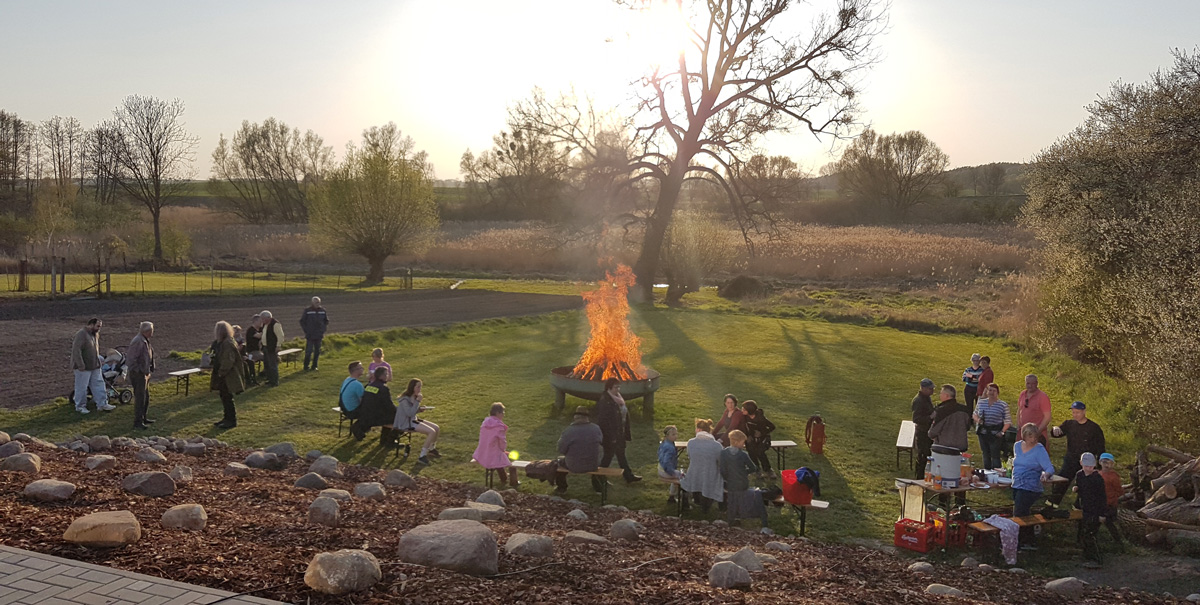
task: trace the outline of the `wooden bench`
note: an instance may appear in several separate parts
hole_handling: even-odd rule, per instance
[[[1082,510],[1078,509],[1071,509],[1069,517],[1055,518],[1056,517],[1047,518],[1040,514],[1018,517],[1011,517],[1012,521],[1022,528],[1071,521],[1078,521],[1082,519]],[[969,528],[982,534],[998,534],[1000,530],[993,526],[982,521],[969,524]]]
[[[298,357],[298,354],[303,352],[303,349],[297,348],[290,348],[278,352],[279,361],[290,365],[294,363]]]
[[[190,377],[193,375],[198,375],[204,371],[200,368],[188,368],[190,369],[181,370],[167,373],[168,375],[176,379],[176,394],[179,393],[180,384],[183,383],[185,398],[190,393]]]
[[[914,463],[914,456],[916,427],[915,423],[910,420],[904,420],[901,424],[896,443],[896,468],[899,469],[899,464],[900,456],[902,451],[907,451],[910,461],[909,469],[913,469]]]
[[[807,505],[797,505],[786,501],[782,495],[775,498],[771,503],[776,507],[790,506],[798,515],[800,519],[800,535],[804,536],[806,529],[807,510],[811,508],[819,510],[825,510],[829,508],[830,502],[814,499]],[[683,506],[682,487],[678,478],[670,478],[659,476],[659,480],[665,483],[680,486],[680,495],[677,499],[677,516],[682,516],[683,510]]]
[[[497,469],[489,469],[485,468],[485,486],[489,489],[493,489],[495,470]],[[509,468],[514,469],[523,469],[529,465],[529,461],[515,460],[510,461]],[[473,459],[470,462],[478,464],[477,460]]]

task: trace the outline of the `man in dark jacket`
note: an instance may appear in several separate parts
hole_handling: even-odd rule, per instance
[[[1060,504],[1070,484],[1081,469],[1081,456],[1087,452],[1097,458],[1106,451],[1105,437],[1102,428],[1096,423],[1087,418],[1086,405],[1080,401],[1074,401],[1071,406],[1072,418],[1053,428],[1050,433],[1053,438],[1067,437],[1067,449],[1062,466],[1058,474],[1068,479],[1066,483],[1056,484],[1052,495],[1047,498],[1047,502],[1056,506]]]
[[[303,366],[304,371],[317,370],[322,341],[328,324],[327,312],[321,304],[321,298],[314,296],[311,300],[310,307],[306,308],[301,317],[300,323],[306,339]]]
[[[579,405],[576,410],[571,424],[562,433],[557,447],[560,454],[558,465],[574,473],[586,473],[596,470],[601,451],[603,438],[601,428],[591,422],[588,408]],[[555,478],[556,492],[565,493],[567,489],[566,473],[558,473]]]
[[[151,322],[145,321],[140,324],[139,332],[132,340],[127,350],[127,359],[129,380],[134,392],[134,429],[148,429],[148,425],[156,421],[147,417],[149,400],[148,384],[152,373],[155,367],[153,357],[153,349],[150,341],[154,331],[154,326]]]
[[[279,346],[283,343],[285,338],[282,326],[273,316],[270,310],[264,310],[259,314],[262,321],[262,346],[264,370],[267,386],[274,387],[278,386],[279,380]]]
[[[599,466],[606,467],[610,466],[614,455],[624,472],[624,479],[630,483],[639,481],[643,478],[634,474],[626,458],[626,442],[631,440],[629,412],[624,400],[619,391],[620,383],[617,378],[610,378],[605,381],[605,391],[600,397],[596,405],[597,422],[603,434],[603,455]],[[602,478],[593,477],[593,486],[598,492],[601,488]]]
[[[350,431],[355,440],[362,440],[365,436],[366,432],[375,426],[381,426],[380,445],[385,448],[395,447],[398,432],[393,431],[393,421],[396,414],[396,406],[392,401],[391,394],[386,382],[387,368],[377,367],[373,375],[372,379],[365,388],[358,409],[358,418],[351,423]]]
[[[916,427],[914,439],[916,452],[916,479],[923,479],[926,464],[931,454],[932,439],[928,436],[928,432],[932,425],[932,416],[935,409],[930,398],[936,385],[930,378],[925,378],[920,381],[920,388],[918,393],[914,398],[911,405],[912,421]]]
[[[943,385],[940,396],[942,401],[934,411],[932,419],[933,423],[928,433],[934,444],[954,448],[964,453],[968,448],[968,430],[972,419],[967,407],[957,402],[955,398],[957,393],[954,385]]]

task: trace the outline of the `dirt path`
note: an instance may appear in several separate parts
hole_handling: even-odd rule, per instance
[[[0,363],[0,407],[11,408],[27,407],[70,392],[73,386],[68,353],[73,335],[93,316],[102,318],[101,348],[128,344],[142,320],[154,321],[157,377],[184,366],[165,357],[171,351],[196,351],[210,344],[213,324],[221,319],[246,326],[253,314],[268,308],[282,321],[288,339],[301,335],[298,316],[310,300],[306,295],[269,296],[220,298],[212,297],[91,301],[23,302],[0,304],[0,348],[5,363]],[[447,324],[491,318],[529,315],[581,307],[579,297],[466,290],[416,290],[378,293],[336,293],[322,297],[330,318],[330,332],[357,332],[402,326],[407,327]]]

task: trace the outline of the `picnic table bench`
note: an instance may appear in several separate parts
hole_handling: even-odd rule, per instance
[[[916,428],[915,423],[910,420],[904,420],[901,424],[896,443],[896,468],[899,469],[899,464],[900,456],[902,451],[907,451],[910,462],[909,468],[912,469],[914,464],[914,452]]]
[[[778,470],[782,470],[786,468],[786,450],[792,448],[797,447],[797,443],[789,440],[772,440],[769,447],[776,452],[777,460]],[[681,450],[686,449],[687,441],[675,441],[674,444],[677,450]]]
[[[296,361],[299,353],[303,352],[303,349],[297,348],[290,348],[279,351],[278,356],[281,362],[291,365]]]
[[[190,393],[190,377],[193,375],[197,375],[203,372],[202,368],[190,368],[187,369],[169,372],[168,375],[176,379],[176,394],[180,393],[179,392],[181,382],[184,389],[185,398]]]
[[[600,494],[601,498],[601,507],[605,504],[607,499],[608,485],[607,477],[622,477],[624,472],[621,468],[602,467],[586,473],[573,473],[564,467],[559,467],[557,472],[570,475],[587,475],[595,477],[600,477],[605,479],[601,484]],[[485,469],[485,484],[489,489],[493,487],[494,479],[495,469]],[[529,461],[514,460],[510,462],[509,468],[518,469],[527,467],[530,463]],[[472,462],[478,462],[472,459]]]
[[[1072,521],[1077,521],[1082,519],[1082,510],[1078,509],[1071,509],[1069,517],[1052,517],[1048,518],[1040,514],[1018,517],[1009,518],[1020,527],[1030,527],[1061,522]],[[969,528],[982,534],[995,534],[999,533],[999,529],[982,521],[968,524]]]
[[[779,495],[771,502],[775,507],[789,506],[797,513],[800,519],[800,535],[803,536],[806,530],[807,509],[827,510],[830,506],[830,502],[813,499],[808,505],[800,505],[785,501],[784,495]],[[680,486],[680,479],[659,476],[660,480],[666,483]],[[681,493],[677,500],[677,516],[681,517],[683,510],[683,498]]]

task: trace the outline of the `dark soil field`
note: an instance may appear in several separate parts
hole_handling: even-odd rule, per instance
[[[104,322],[100,337],[101,349],[129,344],[142,320],[155,323],[156,379],[163,379],[167,372],[185,368],[188,364],[166,358],[170,351],[196,351],[207,347],[212,340],[213,324],[222,319],[236,325],[248,325],[251,316],[267,308],[282,322],[287,339],[303,336],[298,322],[302,309],[309,304],[309,295],[274,295],[253,297],[219,298],[213,297],[71,301],[29,301],[0,303],[0,386],[0,407],[10,408],[28,407],[71,392],[74,384],[68,356],[73,336],[92,317],[100,317]],[[583,301],[577,297],[468,290],[416,290],[378,293],[338,293],[321,297],[329,313],[331,334],[465,322],[491,318],[530,315],[580,307]]]
[[[484,578],[403,563],[397,558],[398,537],[413,527],[434,521],[440,511],[476,497],[483,487],[418,477],[415,489],[390,488],[383,502],[355,498],[341,507],[343,527],[333,528],[306,523],[306,510],[317,494],[291,485],[308,468],[304,460],[294,460],[282,471],[253,470],[249,478],[234,478],[221,472],[228,462],[244,460],[248,450],[218,448],[199,458],[164,451],[168,464],[157,465],[136,461],[134,448],[115,447],[116,469],[86,472],[83,465],[86,454],[27,443],[44,461],[39,477],[73,482],[78,489],[66,503],[41,504],[24,499],[20,492],[34,477],[16,472],[0,472],[0,542],[10,546],[181,581],[293,603],[593,603],[786,603],[790,604],[997,603],[1063,605],[1069,603],[1183,603],[1177,598],[1089,586],[1078,599],[1056,595],[1043,588],[1048,578],[938,564],[928,573],[911,573],[906,568],[913,560],[861,547],[765,536],[755,531],[655,515],[583,506],[590,519],[578,522],[565,516],[574,505],[545,496],[505,491],[506,518],[488,523],[501,546],[498,577]],[[367,549],[381,561],[382,580],[369,591],[334,598],[314,592],[303,583],[303,573],[314,554],[341,549]],[[91,512],[128,509],[138,518],[144,534],[138,543],[115,549],[88,549],[64,541],[61,536],[73,519]],[[738,550],[746,545],[779,559],[754,576],[749,590],[722,590],[709,587],[706,576],[717,552]],[[172,469],[177,463],[192,467],[194,479],[165,498],[149,498],[122,492],[120,479],[133,472]],[[646,527],[640,540],[591,545],[569,544],[561,539],[567,531],[579,529],[607,537],[612,522],[631,517]],[[556,539],[552,559],[529,559],[507,555],[501,545],[515,532],[544,534]],[[158,520],[167,508],[183,503],[199,503],[207,509],[208,527],[195,532],[162,529]],[[346,465],[343,479],[330,479],[330,487],[352,491],[356,482],[383,481],[384,470]],[[962,589],[963,598],[934,596],[923,592],[934,581]],[[792,545],[792,552],[768,552],[764,545],[775,538]]]

